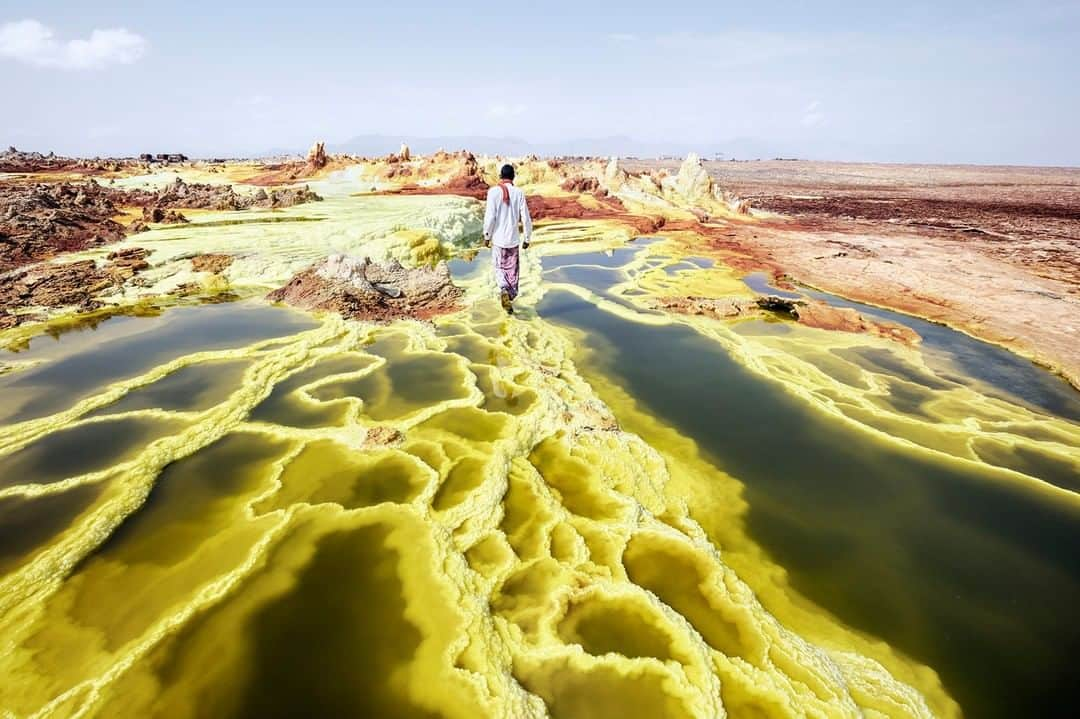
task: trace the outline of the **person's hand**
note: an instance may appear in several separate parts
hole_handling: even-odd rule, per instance
[[[491,246],[491,242],[490,238],[484,238],[483,246],[486,248],[490,248]]]

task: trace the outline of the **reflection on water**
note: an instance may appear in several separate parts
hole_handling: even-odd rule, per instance
[[[81,343],[73,343],[75,351],[64,352],[39,367],[0,376],[0,391],[6,400],[0,408],[0,421],[15,422],[46,415],[70,406],[93,389],[117,380],[136,375],[154,367],[194,352],[239,347],[261,340],[288,335],[317,325],[310,318],[300,313],[249,302],[175,308],[156,318],[118,317],[111,319],[86,336],[94,345],[83,351],[77,351]],[[56,349],[44,337],[35,339],[29,350],[18,355],[19,359],[34,360]]]
[[[599,252],[584,254],[558,255],[545,257],[542,260],[542,267],[546,271],[574,265],[586,265],[610,268],[619,268],[625,266],[641,248],[637,245],[632,248],[621,248],[605,252]]]
[[[683,258],[664,267],[665,274],[669,276],[674,276],[681,272],[703,269],[708,269],[714,266],[715,262],[708,258],[696,257]]]
[[[28,482],[47,483],[58,481],[71,476],[103,470],[132,457],[153,440],[176,431],[183,424],[177,421],[136,417],[91,422],[55,432],[11,454],[0,457],[0,487]]]
[[[30,556],[43,545],[64,530],[99,496],[101,487],[97,485],[87,485],[61,493],[33,498],[13,497],[0,498],[0,573],[6,573],[19,565],[20,561]]]
[[[1080,421],[1080,394],[1063,379],[1046,371],[1032,362],[1001,347],[981,341],[946,326],[899,313],[863,304],[811,289],[804,289],[806,295],[839,307],[850,307],[865,315],[905,325],[916,331],[922,338],[922,346],[929,362],[936,360],[935,367],[955,382],[970,384],[972,378],[979,381],[980,387],[1010,401],[1020,400],[1024,403],[1074,421]]]
[[[771,284],[766,274],[762,272],[757,272],[746,275],[743,279],[744,283],[755,292],[764,295],[774,295],[790,299],[797,299],[803,296],[799,293],[780,289]]]
[[[452,278],[455,282],[459,282],[475,278],[491,265],[491,250],[487,248],[481,248],[466,253],[461,256],[448,260],[447,264]]]
[[[599,291],[607,296],[611,294],[605,289],[626,279],[625,275],[620,269],[605,269],[598,267],[586,265],[565,265],[545,272],[545,278],[553,282],[563,282],[588,287],[604,288]]]
[[[98,414],[116,414],[134,410],[155,408],[172,411],[200,411],[208,409],[217,404],[222,396],[228,394],[241,385],[242,377],[250,362],[246,360],[209,362],[181,368],[159,380],[130,392],[117,402],[102,408]]]
[[[307,369],[297,372],[275,386],[268,397],[253,409],[250,416],[254,421],[306,428],[340,424],[344,419],[348,408],[345,402],[314,402],[308,393],[303,390],[305,386],[320,380],[325,380],[338,375],[363,371],[374,365],[374,360],[367,356],[349,354],[322,361]]]
[[[633,397],[706,449],[717,465],[745,483],[750,533],[789,571],[796,587],[845,621],[882,638],[938,670],[970,716],[1018,716],[1033,707],[1068,701],[1072,688],[1063,680],[1080,637],[1073,615],[1080,602],[1080,556],[1071,549],[1080,537],[1077,512],[1016,485],[991,481],[983,473],[945,460],[936,463],[874,441],[836,422],[830,422],[772,384],[751,374],[714,344],[684,326],[653,327],[621,319],[567,293],[552,292],[539,307],[540,316],[584,330],[590,347],[603,359],[599,370],[618,381]]]
[[[825,302],[831,306],[851,308],[867,316],[907,326],[916,331],[922,339],[921,346],[926,357],[942,375],[957,383],[971,385],[974,379],[979,389],[1009,401],[1019,401],[1025,404],[1074,421],[1080,421],[1080,394],[1063,379],[1048,372],[1034,363],[1003,348],[977,339],[943,325],[908,315],[868,305],[809,288],[796,292],[781,290],[771,285],[764,273],[757,272],[742,278],[749,288],[760,294],[771,294],[793,299],[807,297]]]

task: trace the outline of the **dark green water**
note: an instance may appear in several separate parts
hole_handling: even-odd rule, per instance
[[[179,421],[140,417],[128,417],[106,421],[85,423],[53,432],[8,455],[0,457],[0,488],[27,483],[47,484],[85,473],[104,470],[120,462],[132,459],[148,444],[183,428],[183,424]]]
[[[756,292],[792,298],[807,297],[820,300],[834,306],[852,308],[867,316],[908,326],[921,336],[923,351],[943,377],[962,384],[971,384],[976,381],[980,390],[1009,401],[1021,403],[1031,408],[1080,422],[1080,394],[1063,379],[1039,367],[1030,361],[996,345],[981,341],[943,325],[807,288],[798,293],[779,290],[768,284],[763,274],[757,273],[744,278],[744,282]]]
[[[112,318],[89,330],[56,338],[44,335],[33,338],[29,349],[18,353],[3,352],[4,358],[23,360],[49,359],[38,367],[0,376],[0,395],[8,399],[0,405],[0,421],[11,423],[48,415],[71,406],[80,399],[112,382],[137,375],[154,367],[195,352],[243,347],[257,341],[290,335],[317,326],[316,322],[301,313],[260,304],[240,302],[174,308],[158,317],[144,318],[123,316]],[[190,379],[183,392],[198,392],[201,383]]]
[[[1080,600],[1080,511],[1028,490],[1021,482],[995,481],[987,473],[947,459],[936,460],[880,442],[817,413],[778,386],[747,371],[716,345],[685,326],[652,327],[618,318],[567,292],[549,292],[537,310],[544,319],[585,330],[588,344],[602,360],[604,376],[616,381],[653,413],[697,442],[715,464],[746,484],[748,532],[788,571],[793,586],[853,627],[867,631],[937,670],[969,717],[1068,716],[1080,673],[1074,664],[1080,642],[1076,612]]]

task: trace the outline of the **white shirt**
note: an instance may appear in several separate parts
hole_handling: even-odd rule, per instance
[[[531,240],[532,223],[523,191],[511,184],[505,184],[509,194],[509,204],[504,203],[502,190],[499,185],[491,187],[488,192],[483,229],[484,238],[491,241],[494,246],[506,248],[519,246],[518,224],[520,222],[524,229],[524,239],[527,244]]]

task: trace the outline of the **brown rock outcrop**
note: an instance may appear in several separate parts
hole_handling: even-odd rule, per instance
[[[128,247],[107,254],[107,259],[112,263],[105,268],[113,275],[126,279],[145,269],[149,268],[149,264],[146,260],[150,250],[138,247]]]
[[[36,307],[75,307],[80,311],[90,311],[104,306],[96,297],[99,293],[118,286],[150,265],[145,259],[149,251],[142,248],[126,248],[108,255],[108,262],[100,266],[94,260],[89,259],[68,263],[42,263],[6,276],[0,284],[0,306],[4,311],[0,326],[13,326],[38,317],[32,315],[15,314],[11,311]]]
[[[252,185],[269,186],[289,184],[299,180],[324,174],[333,169],[344,166],[349,158],[342,156],[332,157],[326,153],[324,141],[316,141],[312,146],[303,160],[294,159],[282,162],[262,163],[255,174],[242,179],[243,183]]]
[[[334,255],[297,274],[283,287],[266,295],[271,301],[282,302],[304,309],[336,312],[348,319],[386,321],[403,318],[426,319],[457,310],[463,291],[452,283],[447,265],[443,262],[432,268],[406,268],[396,261],[377,263],[364,258]]]
[[[835,307],[816,300],[792,299],[770,295],[754,298],[725,298],[717,299],[694,297],[660,297],[653,303],[656,307],[681,313],[719,318],[751,317],[768,312],[787,316],[809,327],[838,331],[873,335],[897,341],[907,345],[913,345],[921,342],[921,337],[911,328],[894,323],[868,318],[852,308]]]
[[[0,183],[0,273],[62,253],[76,251],[117,241],[129,234],[149,229],[149,223],[181,223],[189,221],[177,208],[225,210],[242,210],[254,207],[281,208],[322,199],[307,186],[258,191],[252,194],[239,194],[229,185],[186,183],[178,177],[175,182],[160,190],[125,190],[101,185],[91,179],[81,183]],[[125,207],[141,207],[143,216],[126,228],[112,219]]]
[[[315,201],[322,201],[322,197],[310,190],[309,185],[305,186],[274,189],[265,194],[265,198],[256,193],[257,197],[252,206],[276,208],[283,208]]]
[[[325,150],[324,142],[318,141],[313,144],[308,153],[306,160],[308,166],[313,170],[319,170],[325,167],[328,163],[328,159]]]
[[[386,446],[399,443],[403,436],[399,430],[386,426],[376,426],[368,429],[365,438],[365,443],[369,445],[380,446]]]
[[[119,240],[126,234],[123,226],[111,219],[119,212],[110,198],[110,192],[93,182],[78,184],[65,182],[53,185],[43,184],[0,184],[0,273],[59,253],[79,250]]]
[[[871,334],[899,341],[905,344],[912,345],[917,343],[922,339],[915,331],[908,327],[899,324],[868,318],[854,309],[836,307],[820,302],[810,302],[798,309],[797,319],[802,324],[811,327],[849,332]]]
[[[148,223],[173,224],[179,224],[188,223],[189,221],[185,216],[176,210],[166,209],[159,206],[153,207],[143,207],[143,221]]]
[[[231,265],[235,258],[231,255],[219,253],[208,253],[191,257],[192,268],[196,271],[202,271],[214,273],[219,273]]]
[[[597,177],[576,176],[567,179],[560,185],[562,189],[568,192],[583,193],[591,192],[594,193],[601,191],[600,183]]]
[[[427,186],[407,185],[393,192],[393,194],[424,195],[449,194],[470,197],[477,199],[484,199],[490,186],[483,178],[479,165],[474,155],[467,153],[462,153],[462,170],[443,184]],[[406,173],[407,168],[391,168],[387,177],[402,176],[412,172]]]
[[[161,190],[136,190],[125,192],[121,190],[108,189],[117,204],[156,209],[172,208],[207,209],[222,211],[249,209],[253,207],[275,208],[286,207],[323,199],[307,186],[266,190],[261,188],[250,194],[238,194],[232,186],[204,183],[187,183],[177,176],[175,181]]]
[[[20,151],[13,147],[9,147],[6,152],[0,153],[0,172],[34,174],[57,173],[74,174],[86,176],[100,175],[140,167],[143,162],[133,158],[95,158],[89,159],[58,156],[51,152],[47,154]]]

